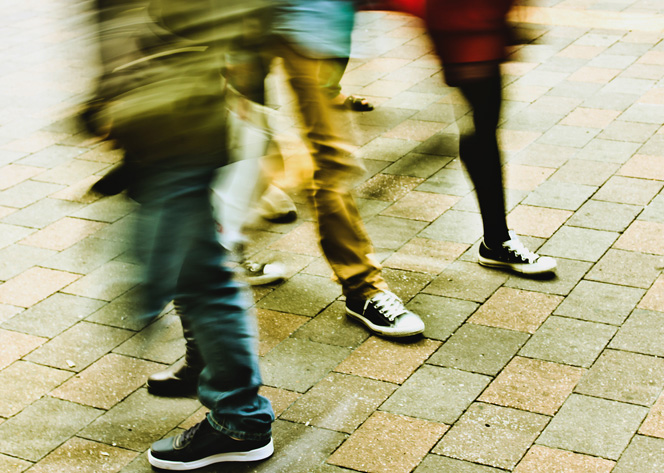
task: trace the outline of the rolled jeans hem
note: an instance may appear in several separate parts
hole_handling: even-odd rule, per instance
[[[241,431],[231,428],[228,421],[217,421],[214,417],[214,413],[210,412],[207,415],[207,419],[214,429],[226,435],[235,439],[257,441],[269,439],[271,436],[271,429],[264,433],[260,433]]]

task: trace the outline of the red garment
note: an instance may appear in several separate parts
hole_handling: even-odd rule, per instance
[[[427,0],[425,18],[428,28],[435,42],[440,56],[444,64],[493,61],[504,59],[507,36],[506,16],[514,0]],[[412,0],[424,4],[426,0]]]

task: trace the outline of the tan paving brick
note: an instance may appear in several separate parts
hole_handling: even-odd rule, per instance
[[[593,128],[603,128],[607,126],[620,115],[620,112],[612,110],[593,109],[580,107],[574,110],[561,121],[561,124],[566,125]]]
[[[556,54],[557,56],[571,58],[585,59],[589,59],[593,58],[602,52],[606,48],[597,46],[590,46],[570,45]]]
[[[504,167],[505,177],[505,187],[508,189],[513,189],[527,191],[533,190],[550,176],[554,171],[553,169],[540,167],[519,165],[513,164],[509,164]]]
[[[119,471],[137,456],[137,452],[79,438],[73,437],[48,455],[30,470],[36,473],[85,472],[106,473],[113,473]]]
[[[21,241],[22,244],[60,251],[64,250],[77,242],[98,231],[104,228],[107,224],[100,222],[66,217],[29,236]]]
[[[104,409],[109,409],[144,384],[148,376],[153,373],[161,370],[161,364],[131,358],[114,354],[108,354],[91,365],[73,378],[52,391],[51,395],[58,398],[75,402],[81,404]]]
[[[645,295],[638,305],[638,308],[657,311],[664,312],[664,275],[660,275]]]
[[[664,255],[664,224],[655,222],[637,221],[632,223],[619,238],[614,245],[615,248],[659,255]]]
[[[564,365],[520,357],[515,357],[503,370],[482,394],[479,399],[481,401],[553,416],[571,393],[574,388],[585,372],[585,370]]]
[[[382,135],[388,138],[405,139],[420,141],[425,141],[438,132],[441,131],[449,125],[448,123],[441,123],[417,120],[408,120],[398,125],[388,132]]]
[[[100,199],[101,195],[91,192],[90,189],[96,182],[100,180],[100,176],[89,176],[66,188],[52,194],[52,198],[82,203],[91,203]]]
[[[20,473],[24,471],[30,467],[32,463],[13,457],[8,456],[6,455],[0,454],[0,470],[6,473]]]
[[[550,238],[569,218],[574,212],[564,210],[524,205],[519,205],[509,213],[507,218],[508,226],[514,230],[517,234],[546,238]]]
[[[621,73],[621,69],[614,69],[593,67],[587,66],[578,70],[567,79],[571,81],[589,82],[605,84],[610,82],[614,78]]]
[[[378,174],[356,188],[355,191],[356,195],[361,198],[395,202],[404,197],[417,186],[423,182],[423,179],[414,177],[383,174]]]
[[[260,356],[266,355],[269,351],[291,335],[296,330],[305,323],[309,321],[309,317],[273,311],[265,309],[257,309],[257,316],[259,335],[259,343],[258,352]]]
[[[376,412],[328,459],[328,463],[363,471],[381,473],[409,473],[423,459],[426,454],[448,428],[444,425],[381,412]]]
[[[2,346],[0,353],[0,369],[7,367],[15,361],[21,358],[46,342],[46,339],[11,331],[0,329],[0,346]]]
[[[296,228],[269,246],[271,250],[284,251],[311,256],[316,257],[322,254],[318,241],[318,235],[316,225],[312,222],[304,222]]]
[[[1,168],[0,179],[0,190],[6,189],[27,179],[29,179],[45,171],[44,168],[17,164],[11,164]]]
[[[498,132],[498,139],[501,150],[515,152],[523,150],[541,136],[540,132],[499,129]]]
[[[11,279],[0,286],[0,302],[21,307],[29,307],[46,298],[52,294],[74,282],[79,279],[79,275],[61,271],[53,270],[38,267],[34,267]]]
[[[432,222],[459,201],[459,197],[441,194],[437,194],[425,192],[411,191],[382,212],[381,215],[411,219]]]
[[[21,151],[29,153],[34,153],[61,141],[69,136],[67,133],[57,133],[45,131],[37,131],[24,138],[13,141],[1,147],[4,149],[15,151]]]
[[[5,322],[21,312],[23,308],[5,304],[0,304],[0,324]]]
[[[24,408],[36,401],[66,380],[71,377],[71,372],[51,368],[33,363],[18,361],[0,371],[0,416],[9,417],[17,414]]]
[[[402,383],[410,376],[412,372],[440,346],[440,342],[426,339],[410,344],[404,344],[386,340],[374,336],[370,338],[354,351],[341,363],[337,367],[334,371],[395,383]]]
[[[531,448],[523,459],[513,471],[516,473],[610,473],[615,465],[613,461],[581,454],[536,445]]]
[[[624,164],[619,171],[618,174],[623,176],[648,179],[664,180],[664,157],[660,156],[650,156],[637,154]]]
[[[433,240],[422,238],[414,238],[383,262],[384,267],[404,270],[409,271],[424,272],[432,274],[438,274],[442,271],[468,249],[468,245],[457,243]]]
[[[558,305],[564,299],[559,296],[538,293],[508,288],[499,288],[493,296],[470,317],[469,322],[530,333],[534,333],[537,329]]]

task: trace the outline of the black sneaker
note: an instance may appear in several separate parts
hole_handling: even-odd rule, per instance
[[[385,291],[377,294],[369,299],[346,299],[346,313],[350,316],[355,318],[364,324],[372,331],[381,335],[393,337],[405,337],[419,334],[424,331],[424,323],[417,315],[407,310],[400,299],[393,292]]]
[[[534,275],[546,273],[554,271],[556,267],[556,260],[550,257],[542,256],[528,250],[518,238],[514,232],[509,231],[510,240],[503,242],[501,246],[496,248],[489,248],[483,240],[479,248],[479,264],[489,267],[503,268],[507,268],[521,274]]]
[[[149,463],[154,467],[169,470],[185,471],[201,468],[212,464],[224,462],[246,462],[263,460],[271,456],[274,450],[271,437],[261,441],[247,440],[236,440],[213,428],[210,422],[206,419],[193,427],[178,435],[154,442],[148,452]]]

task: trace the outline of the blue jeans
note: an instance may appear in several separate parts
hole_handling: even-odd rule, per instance
[[[141,204],[136,244],[145,261],[145,317],[152,318],[157,316],[168,302],[176,298],[182,307],[181,315],[190,327],[205,364],[199,380],[198,392],[201,403],[210,409],[208,420],[218,430],[237,439],[258,440],[269,437],[274,416],[269,400],[258,394],[261,381],[256,350],[256,333],[254,320],[249,315],[250,302],[243,285],[234,280],[232,271],[224,265],[225,251],[218,241],[210,200],[210,184],[215,172],[213,168],[180,169],[152,167],[138,179],[135,196]]]

